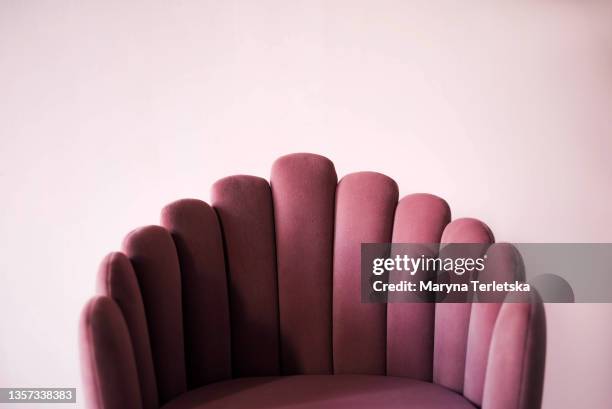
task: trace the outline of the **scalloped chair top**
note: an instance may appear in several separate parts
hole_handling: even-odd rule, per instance
[[[466,407],[509,408],[539,407],[543,363],[543,311],[533,304],[365,304],[360,302],[360,243],[392,242],[413,243],[494,243],[492,231],[478,219],[451,220],[450,208],[443,199],[429,194],[412,194],[399,199],[398,186],[391,178],[371,171],[349,174],[338,182],[332,161],[315,154],[292,154],[279,158],[273,165],[270,182],[256,176],[231,176],[220,180],[212,186],[211,205],[196,199],[179,200],[162,209],[161,226],[149,226],[131,232],[124,241],[122,253],[111,253],[101,265],[98,287],[102,296],[89,304],[83,337],[86,382],[93,407],[109,407],[109,391],[146,409],[168,404],[176,408],[198,407],[190,391],[231,379],[296,375],[334,375],[393,376],[437,387],[465,401]],[[114,363],[102,362],[98,338],[115,332],[116,349],[111,351]],[[105,376],[107,370],[135,374],[116,385]],[[309,386],[288,383],[282,387],[306,394]],[[363,391],[380,381],[355,381]],[[260,407],[248,396],[244,407]],[[183,406],[171,402],[187,399]],[[236,388],[255,388],[254,384]]]

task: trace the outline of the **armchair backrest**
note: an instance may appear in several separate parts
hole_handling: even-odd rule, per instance
[[[149,226],[131,232],[124,241],[123,252],[109,255],[100,269],[99,292],[115,299],[123,315],[134,351],[134,363],[144,409],[153,408],[194,387],[233,377],[304,374],[363,374],[400,376],[433,382],[454,390],[483,408],[539,408],[544,359],[545,327],[541,303],[486,304],[449,304],[419,303],[365,304],[360,301],[360,244],[367,242],[440,243],[494,243],[494,236],[485,224],[472,218],[452,221],[449,207],[444,200],[429,194],[411,194],[398,201],[398,186],[389,176],[371,172],[352,173],[338,182],[333,163],[320,155],[294,154],[279,158],[273,166],[270,182],[254,176],[231,176],[218,181],[212,188],[211,205],[195,199],[180,200],[163,208],[161,226]],[[500,247],[498,258],[503,261],[509,254]]]

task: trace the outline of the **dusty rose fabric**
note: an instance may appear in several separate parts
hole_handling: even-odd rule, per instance
[[[118,252],[114,252],[105,257],[100,266],[98,273],[97,289],[100,294],[110,297],[114,300],[120,309],[127,326],[131,341],[139,380],[143,409],[153,409],[158,407],[157,388],[145,312],[140,289],[131,263],[125,254]]]
[[[437,303],[435,314],[434,350],[433,371],[433,381],[448,388],[461,393],[463,389],[465,370],[465,364],[471,308],[471,303]],[[465,218],[456,220],[447,225],[442,236],[442,243],[492,243],[494,238],[488,226],[478,220]],[[480,255],[472,255],[476,258]]]
[[[279,330],[275,243],[272,199],[270,186],[266,180],[250,176],[231,176],[223,179],[215,183],[212,189],[212,203],[219,216],[224,238],[228,273],[230,312],[232,341],[231,345],[233,376],[255,376],[278,375],[280,367],[279,358]]]
[[[345,176],[340,182],[337,189],[334,253],[333,314],[333,351],[334,373],[341,374],[373,374],[384,375],[386,371],[386,305],[361,303],[361,281],[360,268],[361,243],[385,243],[391,240],[394,213],[398,198],[398,188],[395,182],[387,176],[372,172],[361,172]]]
[[[181,293],[181,280],[178,260],[174,243],[169,233],[161,226],[148,226],[132,231],[125,239],[123,245],[124,252],[129,258],[134,268],[141,292],[146,314],[160,403],[164,403],[186,391],[185,367]]]
[[[194,198],[168,204],[162,213],[162,226],[150,226],[133,231],[124,241],[123,253],[111,253],[101,264],[97,289],[103,296],[94,298],[84,309],[80,326],[84,389],[89,407],[97,409],[120,408],[305,408],[351,408],[456,409],[480,407],[484,409],[538,409],[541,401],[546,339],[544,311],[536,293],[531,303],[517,302],[502,304],[498,294],[477,293],[487,304],[363,304],[360,298],[360,245],[368,242],[433,243],[424,250],[452,255],[454,243],[481,243],[478,253],[488,251],[487,269],[478,277],[484,281],[505,278],[512,270],[518,279],[523,278],[522,264],[512,246],[496,243],[490,229],[477,219],[459,219],[450,223],[450,209],[444,200],[428,194],[408,195],[398,203],[398,188],[393,180],[378,173],[362,172],[345,176],[338,184],[333,164],[319,155],[298,154],[281,157],[272,168],[272,187],[266,180],[252,176],[233,176],[218,181],[212,188],[212,207]]]
[[[463,394],[471,401],[478,405],[482,405],[482,400],[491,340],[498,313],[502,302],[484,302],[472,304],[469,326],[469,332],[466,356],[465,376]],[[520,280],[524,282],[525,277],[523,264],[519,253],[512,245],[505,243],[498,243],[490,246],[487,251],[486,269],[480,275],[479,280],[483,282]],[[477,295],[481,301],[503,301],[505,294],[493,293],[481,293]]]
[[[246,378],[214,384],[192,391],[163,407],[165,409],[293,409],[446,409],[472,409],[476,408],[460,395],[431,383],[396,377],[357,375],[303,375],[297,376]]]
[[[431,303],[399,303],[387,303],[387,375],[398,376],[405,376],[415,379],[431,381],[433,368],[433,351],[435,304]],[[435,196],[427,194],[413,194],[405,197],[400,200],[395,212],[392,243],[439,243],[444,229],[450,220],[450,208],[444,200]]]
[[[323,374],[332,372],[332,320],[332,267],[334,220],[334,206],[337,178],[333,163],[322,156],[306,154],[293,154],[279,158],[272,167],[271,182],[274,202],[280,314],[280,332],[282,363],[282,373],[287,374]]]
[[[503,304],[499,312],[491,343],[483,399],[482,409],[539,409],[541,404],[545,357],[546,331],[544,309],[536,292],[528,295],[523,294],[519,295],[512,294],[508,296],[513,302]],[[527,301],[527,297],[533,299],[529,303],[516,301]]]
[[[165,207],[162,212],[161,223],[172,234],[180,261],[182,288],[182,298],[186,364],[188,384],[190,388],[201,386],[213,381],[223,380],[231,377],[230,325],[227,282],[221,232],[215,211],[207,204],[199,200],[185,199],[173,203]]]
[[[104,296],[99,296],[90,300],[85,307],[81,316],[80,331],[81,357],[83,380],[87,406],[93,408],[118,409],[131,408],[138,409],[142,406],[138,376],[129,333],[120,309],[111,298]]]

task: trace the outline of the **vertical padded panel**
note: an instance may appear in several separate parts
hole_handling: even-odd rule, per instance
[[[332,344],[331,335],[333,230],[334,226],[334,201],[337,182],[336,173],[332,162],[321,156],[309,154],[292,154],[278,159],[272,168],[271,181],[274,205],[277,251],[282,373],[287,374],[327,374],[332,372]]]
[[[436,383],[458,392],[462,392],[464,382],[465,364],[470,314],[471,314],[471,303],[437,303],[435,316],[434,355],[433,370],[433,381]],[[442,238],[442,243],[492,243],[494,238],[488,226],[478,220],[466,218],[453,221],[445,228]]]
[[[186,365],[188,385],[190,389],[212,382],[231,378],[231,365],[229,308],[222,237],[216,213],[208,204],[199,200],[185,199],[169,204],[162,212],[162,225],[166,227],[173,237],[179,258],[181,272]]]
[[[546,329],[544,308],[537,293],[527,294],[511,294],[509,302],[504,303],[501,308],[494,329],[486,374],[482,409],[539,409],[541,405],[546,347]]]
[[[138,373],[143,409],[158,409],[158,399],[156,382],[145,312],[139,286],[132,266],[127,256],[122,253],[116,252],[106,256],[100,265],[97,284],[98,293],[112,298],[119,307],[127,325],[133,349],[136,368]]]
[[[369,172],[349,174],[338,183],[336,198],[336,210],[334,256],[333,313],[333,350],[334,372],[340,374],[373,374],[384,375],[386,371],[386,305],[361,303],[361,284],[360,263],[362,243],[388,243],[391,239],[394,213],[398,197],[398,188],[393,180],[381,174]]]
[[[477,293],[479,302],[472,305],[467,346],[464,387],[463,391],[465,397],[477,405],[481,406],[482,400],[486,369],[493,330],[505,293],[501,292]],[[514,246],[506,243],[492,244],[487,251],[487,257],[484,271],[480,273],[478,279],[481,283],[500,282],[524,281],[525,277],[523,264],[520,255]]]
[[[434,327],[435,303],[388,303],[387,308],[387,375],[396,376],[403,376],[431,382],[433,366]],[[439,243],[444,229],[450,220],[450,208],[444,200],[435,196],[427,194],[414,194],[405,197],[399,202],[395,214],[392,243]]]
[[[94,409],[107,409],[142,408],[140,390],[137,371],[128,330],[120,309],[111,298],[104,296],[92,298],[86,305],[81,317],[79,332],[81,351],[81,363],[83,375],[83,382],[87,407]]]
[[[131,261],[141,290],[147,320],[160,404],[164,403],[186,391],[186,382],[182,317],[181,288],[179,265],[174,243],[170,235],[162,226],[147,226],[131,232],[123,242],[124,251]]]
[[[212,203],[218,214],[222,229],[225,245],[228,276],[232,346],[232,358],[233,374],[238,377],[275,375],[279,374],[279,343],[278,308],[275,244],[271,190],[267,181],[261,178],[250,176],[232,176],[216,182],[212,189]]]

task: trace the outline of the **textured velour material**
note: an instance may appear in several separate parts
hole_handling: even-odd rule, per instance
[[[507,296],[513,301],[502,305],[495,327],[490,349],[482,409],[539,409],[541,404],[545,360],[546,330],[544,308],[537,293],[533,292],[529,294],[511,294]],[[530,302],[519,303],[520,300],[527,301],[527,297],[531,298]]]
[[[99,269],[97,287],[99,293],[112,298],[120,309],[127,326],[131,341],[139,380],[143,409],[154,409],[158,407],[157,388],[146,319],[141,293],[133,268],[127,256],[122,253],[114,252],[104,258]]]
[[[437,303],[435,317],[433,376],[433,381],[436,383],[458,392],[463,392],[466,355],[471,303]],[[465,218],[456,220],[447,225],[442,236],[442,243],[492,243],[494,238],[488,226],[478,220]]]
[[[471,401],[478,405],[482,405],[482,399],[491,339],[501,303],[505,297],[505,293],[493,292],[491,293],[482,293],[476,294],[483,303],[473,303],[471,313],[466,357],[465,376],[463,394]],[[499,282],[516,280],[521,281],[525,279],[523,263],[519,253],[512,245],[505,243],[498,243],[490,246],[487,251],[486,268],[478,277],[481,283],[486,283],[495,281]]]
[[[92,298],[85,307],[81,317],[80,327],[81,359],[84,386],[87,405],[92,408],[117,409],[131,408],[138,409],[142,407],[138,376],[129,333],[120,309],[111,298],[104,296]]]
[[[476,409],[465,398],[442,387],[426,382],[396,377],[357,375],[302,375],[297,376],[246,378],[213,384],[190,392],[163,407],[165,409],[325,409]]]
[[[133,266],[140,286],[149,332],[160,403],[163,403],[186,391],[186,384],[181,293],[181,279],[175,246],[170,234],[161,226],[148,226],[133,231],[124,240],[123,247]]]
[[[309,154],[294,154],[279,158],[272,167],[271,184],[273,194],[276,235],[282,365],[282,373],[287,374],[323,374],[332,372],[332,321],[332,265],[334,214],[334,203],[337,181],[336,173],[332,162],[322,156]]]
[[[415,379],[431,381],[432,377],[435,303],[387,303],[387,375],[398,376],[405,376]],[[400,199],[395,212],[392,243],[439,243],[444,229],[450,220],[450,208],[444,200],[435,196],[427,194],[413,194]]]
[[[262,376],[279,374],[279,327],[275,244],[272,199],[270,186],[266,180],[251,176],[232,176],[216,182],[212,189],[212,203],[218,214],[223,232],[226,252],[228,275],[232,345],[232,363],[234,376]]]
[[[398,188],[395,182],[387,176],[372,172],[361,172],[345,176],[338,185],[336,196],[336,208],[334,258],[333,309],[333,352],[334,372],[340,374],[386,374],[386,305],[361,303],[361,243],[388,243],[391,239],[394,213],[398,198]]]
[[[197,199],[180,200],[169,205],[162,212],[162,225],[136,229],[124,240],[123,253],[111,253],[102,263],[98,277],[98,296],[87,304],[82,314],[80,337],[85,398],[91,409],[372,409],[540,409],[546,337],[543,305],[537,294],[509,294],[510,303],[502,303],[507,294],[478,292],[476,296],[487,303],[405,303],[373,304],[361,302],[361,243],[411,243],[408,252],[445,257],[478,257],[487,252],[484,272],[461,275],[440,273],[434,278],[440,282],[478,279],[485,282],[524,279],[524,266],[514,246],[496,243],[487,225],[475,219],[459,219],[450,223],[450,209],[443,199],[427,194],[408,195],[398,203],[398,187],[392,179],[374,172],[351,173],[338,183],[333,164],[319,155],[297,154],[281,157],[272,168],[271,184],[255,176],[233,176],[220,180],[212,187],[212,207]],[[404,301],[427,294],[392,294],[387,300]],[[381,277],[392,283],[403,276],[395,271]],[[454,243],[480,243],[465,254],[465,247]],[[421,270],[413,278],[427,278]],[[526,304],[524,297],[535,297]]]
[[[227,284],[222,237],[216,214],[212,208],[204,202],[192,199],[186,199],[169,204],[162,212],[162,223],[171,233],[175,243],[180,263],[182,284],[183,316],[185,343],[185,352],[188,384],[190,388],[201,386],[210,382],[231,378],[230,323]]]

